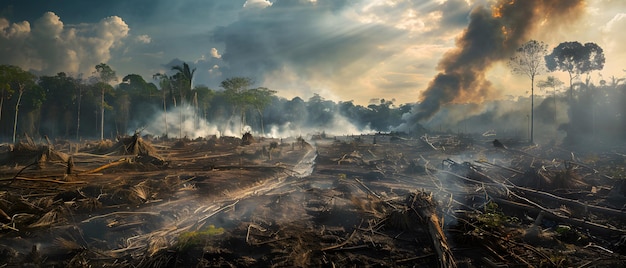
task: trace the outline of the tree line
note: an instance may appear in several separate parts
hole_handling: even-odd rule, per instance
[[[185,137],[182,128],[168,129],[172,122],[182,123],[185,116],[181,108],[193,110],[194,123],[202,120],[243,132],[249,127],[255,132],[264,134],[270,131],[267,127],[278,126],[297,128],[303,126],[322,130],[340,116],[356,128],[387,132],[404,123],[403,115],[411,112],[412,104],[395,105],[394,100],[374,99],[366,106],[358,105],[351,101],[334,102],[316,94],[307,100],[298,97],[287,99],[276,96],[276,91],[265,87],[256,86],[253,79],[245,77],[232,77],[220,82],[220,89],[211,89],[203,85],[193,85],[195,70],[186,63],[172,67],[173,74],[157,73],[148,81],[138,74],[128,74],[118,81],[116,72],[104,62],[95,66],[90,77],[73,77],[62,72],[52,76],[37,76],[16,66],[0,64],[0,141],[15,141],[23,136],[73,139],[90,138],[112,138],[139,130],[156,119],[155,115],[164,112],[164,128],[158,136]],[[624,79],[613,76],[607,79],[601,78],[597,85],[592,82],[591,72],[602,70],[605,59],[601,48],[593,43],[564,42],[555,47],[549,55],[545,43],[532,40],[519,47],[508,63],[514,73],[526,75],[531,79],[530,140],[533,139],[535,86],[550,91],[537,107],[542,125],[551,117],[555,129],[566,132],[568,141],[575,142],[591,137],[596,138],[608,137],[622,139],[626,130],[626,94]],[[564,91],[559,91],[565,83],[551,75],[542,80],[535,77],[553,71],[562,71],[569,74],[569,87]],[[560,103],[565,103],[570,121],[564,125],[556,121]]]
[[[298,125],[322,126],[339,114],[347,116],[355,126],[384,131],[401,122],[402,113],[408,112],[409,106],[395,107],[392,101],[380,100],[366,107],[357,105],[350,101],[336,103],[325,99],[317,94],[306,101],[298,97],[289,100],[275,95],[276,91],[265,87],[254,87],[255,81],[247,77],[235,77],[226,79],[220,83],[220,89],[215,90],[203,85],[192,85],[195,70],[186,63],[172,68],[173,74],[156,73],[149,82],[138,74],[128,74],[118,82],[116,72],[104,62],[94,67],[93,75],[87,78],[70,76],[62,71],[53,76],[37,76],[16,66],[0,64],[0,137],[5,141],[15,141],[23,136],[73,139],[90,138],[110,138],[131,133],[155,120],[155,114],[165,112],[164,120],[172,122],[182,122],[183,114],[167,113],[178,108],[193,109],[196,119],[236,126],[242,133],[247,125],[259,133],[266,133],[266,126],[291,124]],[[179,137],[186,136],[181,132],[175,133],[166,127],[170,125],[166,122],[160,136]]]

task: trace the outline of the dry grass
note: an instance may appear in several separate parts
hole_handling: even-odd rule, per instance
[[[55,224],[59,223],[64,219],[58,209],[53,209],[44,214],[43,216],[34,223],[29,225],[28,227],[31,228],[36,228],[49,227]]]
[[[145,184],[141,183],[131,188],[132,189],[132,193],[143,201],[148,201],[151,197],[151,191],[149,187],[144,185]]]

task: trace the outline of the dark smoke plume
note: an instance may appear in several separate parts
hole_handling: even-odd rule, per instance
[[[412,122],[416,123],[429,119],[438,112],[441,106],[453,102],[481,102],[488,99],[497,93],[490,82],[485,77],[486,73],[493,64],[499,61],[507,60],[517,48],[527,41],[531,33],[540,25],[544,27],[551,27],[578,17],[584,7],[584,0],[499,0],[489,9],[483,6],[477,7],[471,12],[469,25],[460,38],[456,42],[456,47],[446,53],[439,63],[438,68],[440,72],[429,84],[428,88],[422,93],[421,102],[412,109]]]

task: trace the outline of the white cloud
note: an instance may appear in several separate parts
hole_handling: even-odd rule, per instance
[[[271,6],[272,4],[270,1],[266,0],[248,0],[244,3],[243,7],[246,8],[265,8]]]
[[[219,53],[217,49],[215,48],[211,48],[211,53],[210,51],[211,56],[218,59],[222,57]]]
[[[142,43],[147,44],[151,43],[151,37],[147,35],[140,35],[136,37],[136,40]]]
[[[29,32],[30,34],[30,23],[26,21],[17,23],[9,23],[9,21],[3,18],[0,18],[0,28],[2,31],[1,30],[0,34],[4,38],[16,38],[25,37]]]
[[[34,21],[32,29],[28,21],[10,23],[5,19],[0,19],[0,41],[3,45],[0,56],[6,64],[13,64],[27,70],[34,70],[50,76],[58,72],[67,72],[71,74],[85,73],[90,74],[94,66],[99,63],[108,61],[111,57],[111,50],[121,45],[124,38],[128,36],[129,27],[120,17],[114,16],[106,18],[95,24],[83,24],[70,26],[64,25],[60,18],[53,12],[46,12],[42,17]]]

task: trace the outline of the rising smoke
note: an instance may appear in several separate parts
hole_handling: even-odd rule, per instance
[[[496,63],[508,59],[518,47],[528,40],[530,36],[539,25],[552,26],[577,17],[582,13],[584,6],[584,0],[499,0],[490,9],[484,6],[479,6],[471,12],[469,25],[456,42],[456,47],[446,53],[439,63],[438,68],[440,72],[433,79],[426,90],[422,92],[421,102],[413,107],[407,118],[410,124],[416,124],[430,119],[440,110],[443,105],[456,102],[463,103],[471,102],[480,103],[486,100],[492,99],[499,94],[486,78],[486,72]]]
[[[190,106],[180,106],[165,112],[160,112],[154,116],[154,119],[143,129],[142,133],[145,134],[162,137],[162,136],[173,137],[185,137],[193,139],[200,137],[207,137],[211,135],[215,135],[220,136],[221,132],[218,128],[216,124],[212,124],[205,120],[199,117],[194,108]],[[224,133],[225,135],[232,134],[232,132]]]
[[[208,119],[199,115],[194,107],[188,105],[184,105],[168,110],[167,113],[160,111],[146,125],[137,127],[144,134],[160,137],[180,138],[181,137],[192,139],[201,138],[206,138],[214,135],[218,137],[222,136],[241,137],[243,133],[249,132],[255,136],[274,138],[281,138],[296,137],[300,136],[307,137],[311,135],[322,134],[339,136],[342,135],[352,135],[369,134],[375,132],[369,126],[361,127],[355,125],[351,120],[337,112],[330,112],[326,120],[317,124],[309,124],[307,118],[307,114],[296,115],[293,120],[282,123],[268,123],[262,128],[257,124],[250,122],[242,126],[238,116],[230,116],[212,117]]]

